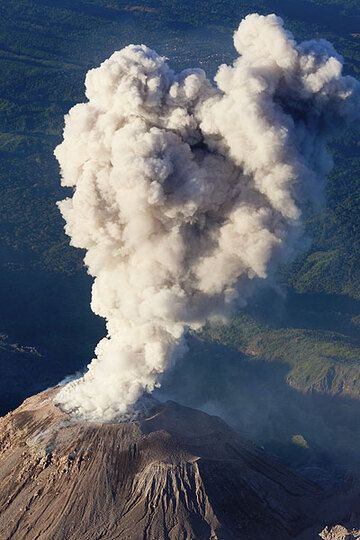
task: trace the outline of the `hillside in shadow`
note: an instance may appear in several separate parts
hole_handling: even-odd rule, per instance
[[[358,471],[360,464],[359,448],[360,440],[360,427],[358,421],[360,410],[360,402],[354,399],[315,393],[302,393],[290,387],[286,382],[287,366],[282,363],[255,360],[229,348],[192,337],[189,341],[190,348],[184,359],[177,364],[171,372],[164,377],[163,385],[157,396],[174,399],[186,405],[199,408],[222,417],[240,432],[306,476],[324,485],[340,482],[349,473]]]

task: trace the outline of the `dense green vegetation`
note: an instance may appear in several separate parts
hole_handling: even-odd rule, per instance
[[[229,324],[210,324],[201,332],[201,337],[222,344],[246,354],[249,359],[272,361],[283,363],[287,368],[287,380],[290,385],[304,392],[313,391],[345,395],[360,398],[360,340],[330,331],[295,328],[275,328],[259,322],[245,314],[239,314],[233,318]]]
[[[309,219],[307,228],[308,236],[313,240],[310,250],[298,259],[288,272],[288,283],[301,292],[324,292],[330,294],[342,294],[359,299],[360,295],[360,160],[359,131],[354,129],[344,139],[341,143],[334,143],[334,150],[336,166],[328,182],[326,193],[326,206],[320,213]]]

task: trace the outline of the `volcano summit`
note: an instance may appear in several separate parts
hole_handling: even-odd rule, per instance
[[[179,540],[251,539],[284,540],[292,538],[306,526],[310,507],[319,496],[319,491],[314,485],[298,477],[285,468],[268,460],[261,451],[238,435],[219,418],[170,402],[162,403],[152,400],[152,407],[136,419],[120,423],[98,423],[75,420],[54,404],[53,399],[58,389],[52,389],[28,399],[16,410],[0,420],[1,455],[0,460],[0,534],[1,540],[115,540],[164,539]]]

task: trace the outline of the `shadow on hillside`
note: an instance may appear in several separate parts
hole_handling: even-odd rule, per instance
[[[306,476],[324,485],[334,483],[341,480],[345,474],[359,469],[360,426],[358,421],[360,413],[360,402],[350,399],[318,394],[303,394],[289,387],[286,381],[287,367],[283,364],[252,359],[220,345],[205,342],[193,337],[189,338],[190,349],[185,358],[176,365],[173,370],[164,377],[163,385],[158,394],[161,399],[170,398],[189,406],[203,409],[210,413],[221,416],[243,435],[252,440]]]
[[[16,407],[27,397],[57,383],[65,377],[83,369],[91,360],[96,343],[105,335],[104,321],[90,311],[91,282],[84,270],[78,274],[67,276],[63,274],[40,272],[2,272],[0,283],[0,333],[8,334],[7,343],[35,347],[41,356],[0,350],[0,415]]]
[[[247,310],[251,316],[264,323],[274,327],[287,327],[337,332],[345,334],[355,338],[359,338],[359,327],[355,325],[352,319],[360,314],[360,301],[344,295],[308,293],[299,294],[288,288],[283,295],[271,289],[263,289],[254,297]]]

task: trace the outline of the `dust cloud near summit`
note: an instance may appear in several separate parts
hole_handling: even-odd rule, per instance
[[[87,250],[84,262],[94,279],[91,305],[94,312],[107,320],[107,335],[99,344],[84,376],[65,385],[56,398],[61,407],[86,419],[109,420],[128,412],[144,391],[151,392],[159,383],[160,376],[185,349],[184,335],[187,329],[199,329],[208,319],[227,316],[235,306],[245,304],[259,280],[270,279],[278,265],[292,259],[301,250],[303,227],[302,214],[321,202],[324,180],[333,165],[326,145],[329,137],[360,116],[360,85],[354,78],[342,75],[342,59],[328,41],[321,40],[296,43],[279,17],[251,14],[243,20],[234,35],[234,44],[239,56],[231,66],[220,66],[213,85],[201,69],[187,69],[177,74],[168,66],[166,59],[144,45],[131,45],[117,52],[86,76],[86,102],[73,107],[65,119],[64,139],[54,152],[60,164],[63,185],[74,189],[73,196],[58,203],[73,246]]]

